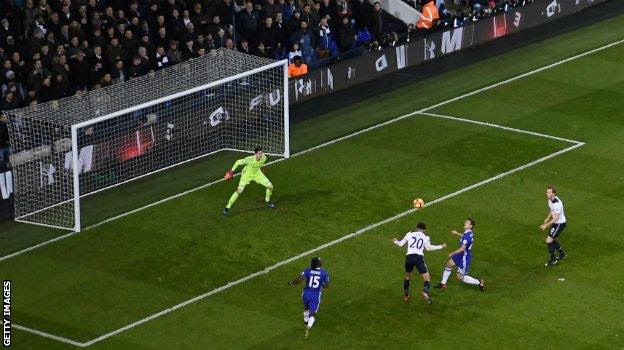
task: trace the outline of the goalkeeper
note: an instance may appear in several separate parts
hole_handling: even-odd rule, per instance
[[[273,186],[269,179],[264,174],[262,171],[262,167],[268,158],[264,155],[260,147],[256,147],[254,150],[254,155],[237,160],[231,169],[225,173],[225,180],[232,180],[234,173],[239,166],[243,165],[244,167],[241,173],[241,177],[236,191],[232,195],[223,211],[223,215],[229,215],[231,207],[248,184],[253,181],[265,187],[266,189],[265,201],[268,208],[273,208],[276,206],[269,200],[273,191]]]

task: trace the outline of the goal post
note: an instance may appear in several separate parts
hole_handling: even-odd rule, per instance
[[[84,197],[223,151],[253,152],[254,147],[261,146],[268,155],[288,158],[290,153],[287,61],[275,61],[248,55],[222,48],[210,55],[199,57],[136,79],[61,100],[9,112],[9,129],[14,151],[12,162],[14,173],[15,214],[16,221],[72,230],[79,232],[83,226],[81,201]]]

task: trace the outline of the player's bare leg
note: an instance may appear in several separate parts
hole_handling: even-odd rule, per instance
[[[430,276],[428,272],[421,274],[421,276],[424,280],[424,284],[423,289],[421,293],[424,299],[428,304],[432,303],[429,293],[431,285]]]
[[[406,272],[405,275],[404,284],[403,282],[404,290],[404,296],[403,298],[404,302],[410,301],[409,300],[410,296],[409,295],[409,286],[412,272]]]
[[[452,273],[452,269],[456,266],[452,259],[448,259],[445,265],[445,266],[442,277],[441,282],[436,285],[435,287],[437,288],[446,289],[447,285],[448,279]]]

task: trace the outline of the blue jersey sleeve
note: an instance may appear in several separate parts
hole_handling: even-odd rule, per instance
[[[323,280],[322,284],[323,286],[328,284],[330,281],[329,273],[326,271],[325,270],[323,276]]]

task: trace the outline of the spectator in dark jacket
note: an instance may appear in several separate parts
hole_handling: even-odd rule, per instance
[[[184,39],[185,27],[184,21],[180,18],[178,9],[173,9],[171,13],[172,14],[168,24],[169,32],[174,40],[180,41]]]
[[[253,41],[252,39],[258,27],[258,17],[257,13],[253,9],[253,3],[250,1],[246,3],[246,9],[241,13],[239,21],[239,31],[241,35],[249,40]]]
[[[115,64],[110,73],[111,77],[115,83],[123,82],[129,79],[128,78],[128,77],[122,60],[117,60]]]
[[[32,69],[29,73],[27,79],[27,85],[30,90],[36,90],[39,86],[45,76],[51,75],[51,73],[48,69],[44,67],[41,60],[35,61]]]
[[[276,0],[265,0],[265,4],[262,8],[262,20],[265,20],[269,18],[273,19],[278,12],[282,12],[280,6],[274,1]]]
[[[154,38],[154,43],[156,47],[160,46],[164,46],[162,47],[166,49],[165,50],[169,48],[170,39],[167,33],[167,31],[165,27],[159,27],[157,35],[155,39]]]
[[[146,48],[141,46],[138,51],[138,56],[141,60],[142,69],[146,72],[149,72],[155,70],[156,66],[156,64],[152,58],[150,57],[156,57],[154,56],[149,56],[149,53],[148,53]]]
[[[209,33],[213,35],[213,36],[216,35],[219,30],[224,28],[221,23],[220,18],[219,16],[213,16],[211,23],[208,24],[205,33],[207,34]]]
[[[140,45],[139,41],[135,38],[133,33],[132,30],[127,29],[126,31],[125,29],[124,35],[122,39],[122,44],[123,48],[127,55],[135,55],[138,53],[138,49]]]
[[[299,10],[295,10],[293,14],[293,16],[289,21],[286,26],[286,37],[291,38],[294,34],[296,32],[300,29],[300,25],[301,19],[300,12]]]
[[[70,84],[63,74],[59,73],[54,75],[54,83],[52,87],[52,95],[54,100],[60,99],[66,97],[70,95]]]
[[[157,70],[165,68],[171,65],[172,63],[166,52],[164,47],[161,45],[157,47],[156,58],[155,56],[156,64],[156,68]]]
[[[341,25],[339,29],[338,38],[338,44],[341,51],[346,51],[352,48],[355,41],[355,32],[348,17],[343,17]]]
[[[381,43],[383,39],[383,27],[384,29],[383,14],[381,9],[381,5],[377,0],[374,4],[373,10],[370,15],[370,20],[369,20],[371,32],[373,36],[374,40]]]
[[[286,25],[283,20],[283,16],[281,12],[276,14],[276,16],[273,25],[276,30],[277,40],[281,47],[280,52],[280,56],[283,56],[285,50],[288,46]]]
[[[278,34],[276,29],[273,25],[273,20],[271,17],[267,17],[264,24],[262,25],[258,31],[258,40],[264,44],[266,51],[270,53],[271,57],[275,58],[277,50],[281,48],[281,44],[278,40]]]
[[[89,74],[89,82],[90,88],[93,88],[97,86],[102,78],[105,72],[103,66],[103,62],[97,62],[90,71]]]
[[[135,56],[132,58],[132,62],[130,67],[128,70],[128,78],[131,79],[139,77],[144,75],[148,72],[146,71],[145,71],[141,61],[141,58],[139,56]],[[159,46],[160,49],[163,46]]]
[[[214,38],[214,42],[215,48],[221,48],[226,46],[227,36],[226,38],[224,29],[221,28],[217,33],[217,34]]]
[[[113,79],[110,73],[106,72],[105,72],[100,80],[98,84],[100,88],[105,88],[113,85],[114,83]]]
[[[265,46],[263,42],[260,42],[257,47],[255,54],[257,56],[265,58],[271,58],[271,54],[267,51]]]
[[[65,81],[69,81],[70,75],[70,69],[67,61],[67,57],[63,54],[61,54],[54,59],[54,63],[52,67],[51,71],[54,76],[58,74],[62,74]]]
[[[167,55],[173,64],[181,63],[183,59],[183,55],[179,47],[179,45],[178,41],[172,40],[174,41],[171,41],[169,50],[167,51]]]
[[[242,39],[240,43],[239,52],[247,54],[252,54],[252,52],[249,47],[249,43],[248,43],[247,39]]]
[[[194,40],[190,39],[188,39],[185,44],[185,45],[182,50],[182,57],[184,61],[196,57],[196,50],[194,46]]]
[[[88,57],[88,61],[90,66],[93,67],[98,63],[105,64],[105,59],[102,52],[102,47],[98,46],[94,46],[92,56]]]
[[[119,44],[119,40],[115,37],[112,37],[110,45],[106,49],[106,59],[107,63],[111,66],[115,64],[119,60],[124,60],[126,57],[126,52],[123,47]]]
[[[72,90],[86,91],[88,87],[89,83],[89,72],[90,70],[88,62],[85,60],[85,56],[82,52],[78,52],[75,57],[70,60],[69,67]]]
[[[47,77],[44,77],[38,89],[37,90],[38,102],[41,103],[49,102],[49,101],[53,100],[54,96],[53,97],[52,84],[51,77],[49,76],[45,76]]]

